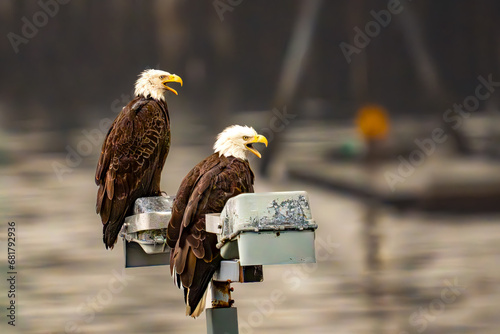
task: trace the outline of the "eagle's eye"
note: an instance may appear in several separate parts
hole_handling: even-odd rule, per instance
[[[243,140],[245,140],[245,141],[249,139],[249,137],[247,136],[243,136]]]
[[[165,75],[161,75],[159,78],[161,79],[159,80],[162,80],[166,78],[166,76]]]

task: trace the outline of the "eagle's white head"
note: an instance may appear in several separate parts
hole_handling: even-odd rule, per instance
[[[219,153],[219,157],[223,155],[227,157],[232,156],[245,160],[247,159],[247,153],[251,152],[260,158],[261,154],[252,146],[255,143],[264,143],[267,148],[268,142],[264,136],[258,134],[252,127],[236,125],[227,127],[223,132],[221,132],[218,136],[213,148],[214,148],[215,153]]]
[[[141,73],[135,85],[135,96],[141,96],[146,97],[150,96],[154,99],[159,100],[164,100],[164,93],[168,90],[178,95],[177,91],[167,86],[167,83],[174,82],[181,83],[181,87],[183,83],[182,80],[179,76],[164,71],[153,69],[149,69],[151,70],[146,70]]]

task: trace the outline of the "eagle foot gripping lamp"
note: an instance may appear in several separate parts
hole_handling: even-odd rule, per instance
[[[217,234],[219,248],[223,259],[219,270],[214,274],[211,284],[211,300],[207,300],[206,312],[207,322],[207,334],[224,333],[233,334],[238,333],[237,309],[231,305],[235,302],[231,299],[232,283],[263,282],[263,265],[310,263],[315,261],[314,237],[317,226],[312,217],[307,194],[305,191],[254,193],[242,194],[228,200],[221,214],[206,214],[206,231]],[[133,215],[126,218],[120,235],[124,238],[125,259],[125,267],[169,265],[170,248],[166,245],[166,229],[170,219],[173,196],[139,198],[135,203]]]

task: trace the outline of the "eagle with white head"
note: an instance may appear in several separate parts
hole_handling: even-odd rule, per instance
[[[135,85],[135,96],[122,110],[111,125],[103,144],[100,157],[96,168],[95,181],[99,188],[97,194],[96,211],[101,217],[103,228],[103,242],[107,248],[113,248],[126,216],[132,214],[134,201],[141,197],[156,196],[160,194],[160,182],[161,174],[170,146],[170,122],[168,108],[164,96],[166,92],[170,91],[177,95],[176,91],[166,84],[174,82],[184,84],[179,76],[160,70],[147,70],[141,73]]]
[[[171,218],[167,231],[167,244],[172,248],[170,263],[171,272],[178,287],[184,289],[186,308],[186,314],[195,317],[199,316],[204,308],[207,287],[214,273],[220,265],[221,258],[219,249],[217,249],[217,235],[205,231],[205,213],[220,213],[229,199],[240,194],[253,192],[254,176],[247,159],[248,153],[252,153],[260,158],[261,154],[252,146],[257,143],[264,143],[267,147],[268,141],[264,136],[260,135],[251,127],[235,125],[227,128],[219,134],[214,145],[214,153],[195,166],[182,181],[173,204]]]

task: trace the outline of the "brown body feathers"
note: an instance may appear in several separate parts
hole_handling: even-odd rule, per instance
[[[217,239],[216,235],[205,231],[205,213],[220,213],[228,199],[243,193],[253,192],[254,175],[250,168],[248,161],[233,157],[220,156],[216,153],[211,155],[194,167],[182,181],[173,205],[172,214],[167,231],[167,243],[172,248],[170,265],[172,274],[176,276],[177,285],[182,285],[185,292],[185,301],[187,305],[187,314],[195,317],[199,315],[203,309],[203,297],[214,272],[218,267],[221,261],[220,252],[216,247]]]
[[[168,109],[165,101],[140,96],[133,99],[128,105],[124,107],[111,126],[103,144],[95,175],[95,182],[99,186],[96,205],[96,211],[101,217],[103,228],[103,241],[107,248],[113,248],[126,216],[132,213],[135,200],[140,197],[155,196],[160,194],[160,182],[161,174],[170,146],[170,129]]]

